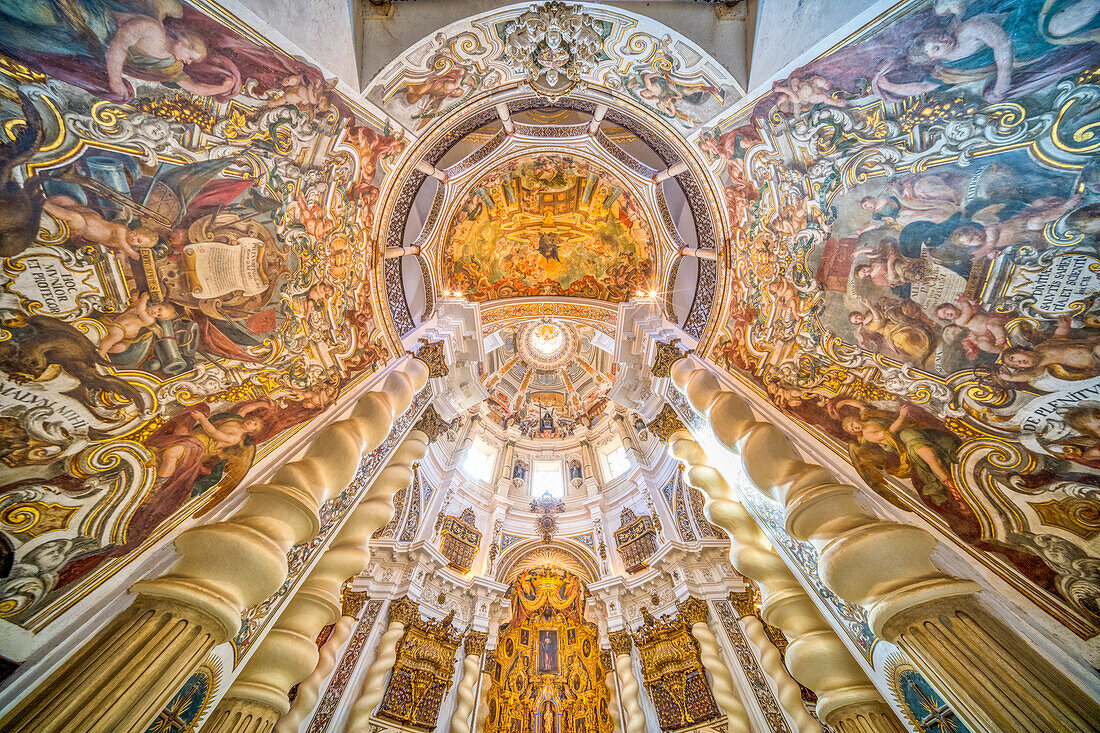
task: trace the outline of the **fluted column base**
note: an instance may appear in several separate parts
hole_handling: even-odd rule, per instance
[[[989,613],[971,596],[945,598],[909,607],[885,620],[882,613],[872,613],[871,620],[876,633],[901,648],[958,715],[974,733],[1049,733],[1100,732],[1100,703],[1086,695],[1029,645],[1020,643],[1018,635]]]
[[[838,733],[907,733],[908,729],[902,725],[894,711],[885,702],[851,705],[834,711],[825,722]]]
[[[207,613],[177,602],[139,597],[130,607],[121,613],[10,711],[0,723],[0,730],[12,733],[143,733],[151,720],[168,702],[213,646],[228,639],[224,625]]]
[[[202,733],[268,733],[273,730],[279,716],[279,711],[269,705],[252,700],[234,698],[232,699],[223,699],[210,719],[201,729]]]

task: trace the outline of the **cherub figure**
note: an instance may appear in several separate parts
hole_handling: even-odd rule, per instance
[[[177,315],[175,310],[169,303],[159,303],[149,304],[150,295],[146,292],[141,294],[136,302],[122,313],[114,316],[107,325],[107,333],[101,340],[97,349],[100,356],[106,359],[108,355],[122,353],[138,338],[143,330],[153,328],[158,319],[172,319]]]
[[[832,87],[828,80],[819,75],[813,75],[803,78],[793,77],[773,83],[773,91],[780,94],[775,107],[782,113],[797,117],[801,114],[802,109],[818,104],[839,108],[843,108],[846,102],[831,95]]]
[[[1000,371],[999,376],[1001,380],[1017,383],[1026,383],[1048,374],[1063,380],[1075,381],[1100,377],[1100,337],[1093,335],[1081,338],[1071,338],[1072,319],[1068,316],[1059,316],[1057,327],[1052,337],[1031,347],[1015,346],[1004,349],[1001,353],[1001,359],[1005,368]]]
[[[159,239],[155,231],[144,227],[139,227],[132,230],[120,223],[107,221],[97,212],[81,204],[70,196],[56,195],[48,198],[43,204],[43,210],[52,216],[68,225],[71,238],[81,243],[100,245],[122,252],[129,258],[136,259],[141,258],[136,248],[148,248],[154,246]]]
[[[335,224],[327,215],[323,208],[318,204],[308,204],[300,194],[297,199],[299,215],[303,226],[308,234],[321,240],[335,229]]]
[[[421,125],[425,124],[439,113],[447,99],[456,99],[461,97],[467,92],[467,69],[461,66],[456,66],[446,73],[435,75],[421,81],[407,83],[395,91],[399,94],[403,94],[405,103],[411,106],[423,102],[419,111],[414,117],[421,119]]]
[[[105,58],[108,81],[112,95],[120,102],[132,98],[133,92],[122,76],[133,64],[157,69],[186,91],[201,96],[211,97],[229,93],[236,88],[236,80],[227,76],[221,84],[214,85],[195,82],[183,70],[184,66],[200,62],[206,58],[208,50],[205,41],[196,34],[185,31],[167,30],[163,23],[164,16],[181,16],[182,10],[177,2],[164,2],[159,17],[133,13],[114,12],[117,28],[106,47]]]
[[[1004,327],[1005,317],[987,312],[979,303],[960,295],[954,303],[944,303],[937,306],[934,312],[938,319],[964,329],[968,333],[961,343],[968,358],[972,360],[977,356],[979,351],[995,354],[1000,354],[1007,344],[1007,337]]]
[[[285,105],[290,105],[312,114],[320,113],[332,107],[331,91],[335,84],[326,82],[320,78],[312,79],[305,78],[301,73],[287,77],[283,80],[280,88],[269,93],[267,103],[269,109]]]

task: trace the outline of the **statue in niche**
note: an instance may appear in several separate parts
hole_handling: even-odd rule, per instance
[[[513,468],[512,477],[514,481],[525,482],[527,477],[528,466],[525,460],[520,458],[515,461]]]
[[[583,479],[583,469],[580,459],[574,458],[569,461],[568,465],[570,480],[576,484],[579,484]]]
[[[543,704],[542,713],[540,717],[540,733],[557,733],[556,718],[553,703],[548,700]]]

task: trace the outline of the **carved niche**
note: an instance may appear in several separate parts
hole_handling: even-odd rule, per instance
[[[417,729],[428,731],[435,729],[440,706],[452,682],[457,648],[462,643],[462,633],[452,626],[454,611],[440,621],[424,621],[416,614],[409,619],[404,633],[397,647],[397,657],[378,715]]]
[[[466,507],[459,517],[447,516],[442,525],[439,550],[447,559],[451,567],[464,574],[470,570],[474,559],[479,551],[482,534],[475,526],[475,516],[472,509]]]
[[[621,514],[621,527],[614,532],[616,547],[622,559],[628,573],[634,573],[648,567],[648,560],[657,550],[657,533],[652,517],[648,515],[636,516],[630,508],[624,508]]]
[[[690,630],[691,624],[682,611],[672,618],[664,616],[656,620],[644,606],[642,610],[644,624],[633,636],[640,655],[645,686],[657,711],[659,725],[662,730],[679,730],[718,717],[720,713],[714,700],[700,657],[699,647]]]

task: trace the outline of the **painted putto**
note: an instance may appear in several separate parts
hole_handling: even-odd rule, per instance
[[[1096,124],[1100,15],[1095,4],[1079,2],[937,0],[897,10],[779,82],[749,110],[701,136],[699,143],[723,179],[732,238],[732,308],[723,332],[708,353],[849,458],[873,489],[904,511],[917,512],[970,547],[975,555],[1085,639],[1100,631],[1100,587],[1095,541],[1100,531],[1092,506],[1100,486],[1100,259],[1097,246],[1100,174],[1090,127]]]
[[[443,268],[445,287],[459,291],[472,302],[519,296],[548,295],[577,296],[615,302],[623,301],[639,290],[648,290],[653,276],[651,233],[637,200],[618,179],[592,163],[567,156],[538,155],[510,161],[475,183],[453,217],[443,249]]]

